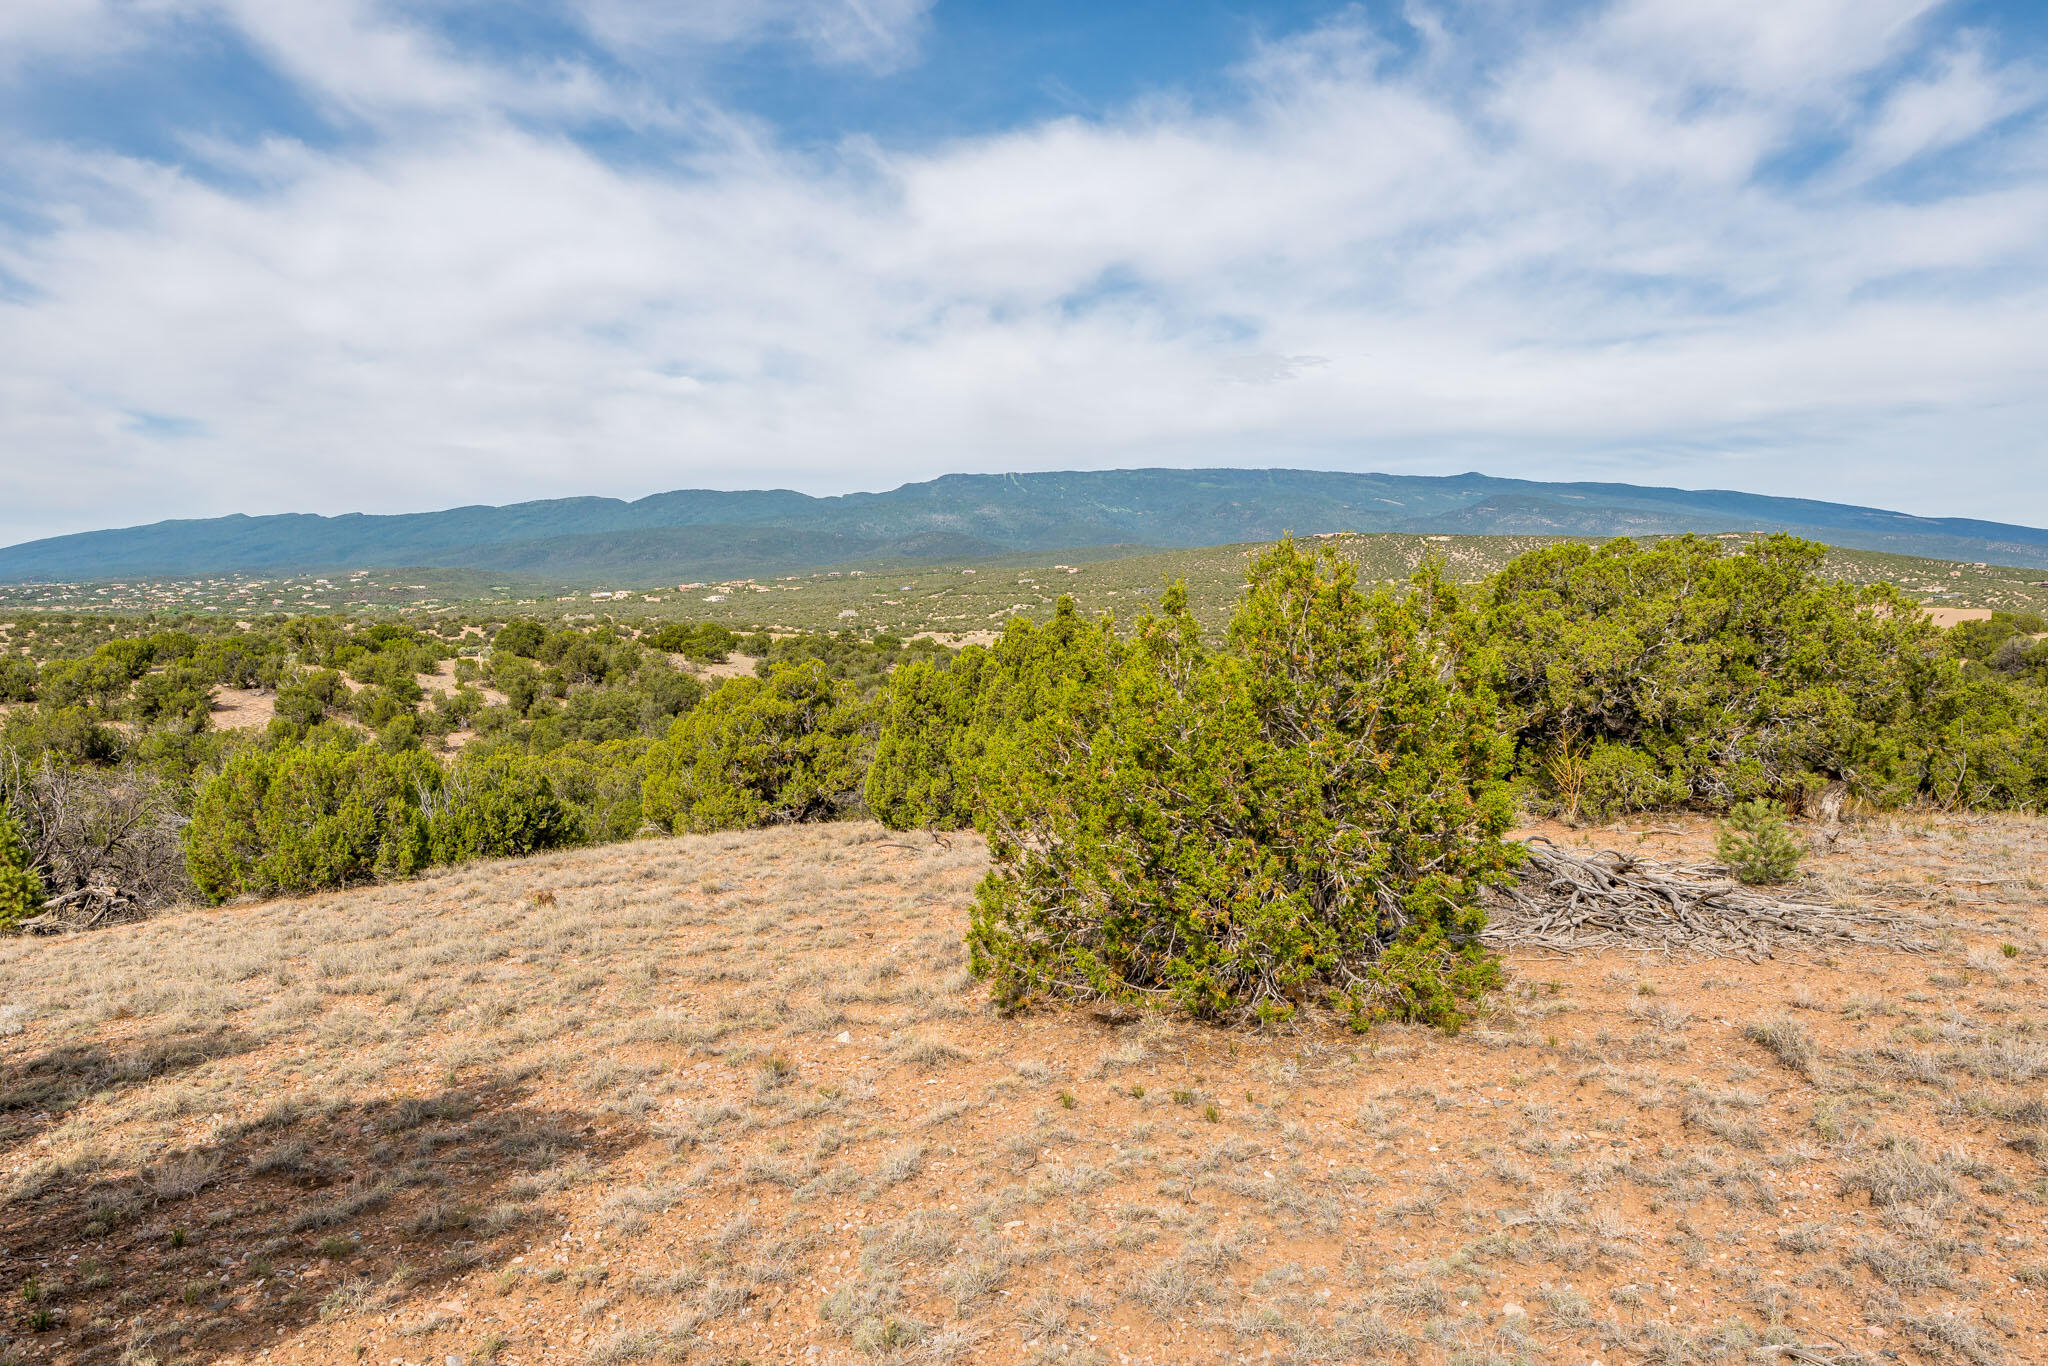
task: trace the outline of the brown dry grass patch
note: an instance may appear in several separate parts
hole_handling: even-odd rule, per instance
[[[0,1359],[79,1362],[1062,1361],[1692,1362],[1785,1360],[1788,1347],[1837,1363],[2048,1359],[2048,1116],[2042,889],[2048,822],[1916,817],[1855,826],[1814,866],[1805,893],[1872,899],[1922,914],[1944,937],[1936,956],[1861,953],[1750,964],[1634,956],[1511,960],[1512,984],[1486,1018],[1457,1038],[1397,1027],[1360,1038],[1322,1024],[1260,1036],[1059,1009],[1002,1019],[966,970],[960,936],[981,847],[851,825],[655,841],[465,868],[411,884],[181,915],[64,942],[0,941]],[[1707,825],[1681,819],[1648,831],[1548,832],[1677,858],[1711,844]]]

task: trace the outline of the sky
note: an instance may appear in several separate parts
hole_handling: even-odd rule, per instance
[[[1349,4],[1240,0],[8,0],[0,6],[0,543],[105,526],[234,512],[383,512],[583,494],[632,497],[675,488],[883,489],[948,472],[1221,465],[1600,479],[1759,491],[2048,526],[2048,7],[2037,0],[1625,0],[1547,5],[1508,0]]]

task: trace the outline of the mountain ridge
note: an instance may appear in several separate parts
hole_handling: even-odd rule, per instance
[[[946,475],[884,491],[815,496],[791,490],[671,490],[632,500],[587,496],[394,514],[236,514],[77,533],[0,547],[0,582],[64,581],[361,568],[447,567],[640,582],[800,572],[858,560],[937,560],[1118,543],[1176,549],[1330,531],[1586,536],[1787,531],[1848,548],[2048,568],[2048,530],[1965,518],[1931,518],[1879,508],[1723,490],[1499,478],[1476,473],[1428,476],[1297,470],[1144,468],[1128,470]]]

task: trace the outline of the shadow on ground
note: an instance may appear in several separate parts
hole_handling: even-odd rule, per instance
[[[546,1194],[645,1138],[644,1132],[613,1116],[531,1106],[517,1083],[499,1082],[361,1105],[324,1106],[314,1101],[283,1101],[258,1122],[220,1130],[204,1143],[158,1154],[145,1168],[114,1177],[85,1165],[26,1173],[0,1215],[0,1361],[201,1363],[278,1344],[313,1321],[370,1314],[405,1323],[429,1311],[436,1289],[463,1272],[507,1260],[547,1234]],[[47,1055],[27,1063],[4,1083],[14,1089],[45,1086],[75,1060]],[[24,1167],[26,1132],[10,1130],[7,1154]]]
[[[173,1031],[141,1039],[121,1050],[98,1043],[60,1046],[0,1067],[0,1150],[16,1151],[62,1121],[66,1113],[89,1098],[101,1098],[253,1049],[259,1042],[233,1030]]]

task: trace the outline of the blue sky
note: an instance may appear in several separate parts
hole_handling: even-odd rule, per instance
[[[1742,488],[2048,525],[2048,6],[1915,0],[1625,0],[1621,3],[973,3],[943,0],[16,0],[0,9],[0,543],[96,526],[236,511],[373,511],[688,487],[881,488],[954,470],[1237,464],[1607,479]]]

